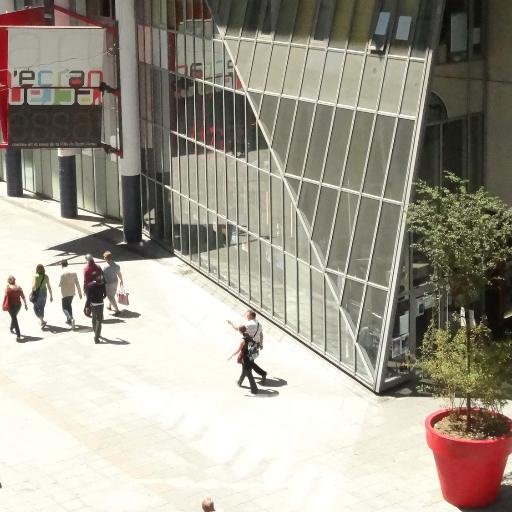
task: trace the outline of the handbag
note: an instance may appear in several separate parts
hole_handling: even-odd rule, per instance
[[[248,352],[248,358],[252,361],[254,361],[259,355],[259,344],[255,341],[253,340],[249,342],[247,350]]]
[[[125,291],[123,286],[122,285],[116,295],[117,302],[122,305],[126,305],[125,306],[129,305],[129,293]]]
[[[29,295],[29,301],[33,303],[37,300],[38,294],[41,287],[46,277],[46,275],[43,275],[43,279],[42,279],[40,284],[39,285],[36,289],[37,290],[32,290],[30,294]]]
[[[92,317],[92,311],[89,298],[87,298],[84,307],[83,312],[86,317]]]
[[[7,293],[5,293],[5,294],[2,307],[3,311],[8,311],[9,309],[9,297]]]

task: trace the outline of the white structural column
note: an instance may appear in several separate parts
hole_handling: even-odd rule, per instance
[[[141,200],[141,188],[140,183],[141,161],[138,82],[136,21],[134,0],[124,0],[116,3],[116,15],[118,23],[119,39],[120,78],[122,131],[121,135],[123,155],[120,162],[123,226],[124,235],[126,243],[136,243],[141,241],[142,235]]]

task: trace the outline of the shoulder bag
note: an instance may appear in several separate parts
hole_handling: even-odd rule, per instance
[[[8,311],[9,309],[9,297],[7,292],[6,290],[5,295],[3,300],[3,304],[2,307],[3,311]]]
[[[29,301],[33,303],[36,301],[39,291],[42,285],[46,278],[46,274],[44,274],[40,284],[39,285],[36,289],[37,290],[32,290],[29,296]]]
[[[257,345],[257,352],[256,356],[257,358],[259,354],[259,350],[261,350],[263,346],[261,339],[261,337],[259,341],[256,341],[256,338],[258,334],[259,331],[260,333],[260,337],[262,334],[260,331],[261,329],[261,324],[257,321],[256,320],[257,328],[252,337],[253,342]]]
[[[129,304],[129,293],[125,290],[123,285],[121,285],[118,292],[117,293],[117,301],[119,304],[128,306]]]

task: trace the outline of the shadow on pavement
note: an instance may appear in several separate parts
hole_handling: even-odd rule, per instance
[[[125,310],[120,310],[119,318],[138,318],[142,315],[140,313],[124,309]]]
[[[497,500],[495,503],[484,508],[459,508],[459,510],[466,512],[477,512],[481,511],[490,512],[507,512],[512,509],[510,508],[512,501],[512,473],[507,474],[509,475],[505,475],[504,480]]]
[[[121,230],[117,228],[111,227],[105,224],[100,223],[97,225],[106,225],[106,229],[94,234],[89,234],[82,237],[58,244],[47,248],[47,250],[59,252],[58,256],[59,260],[64,259],[68,260],[70,264],[74,264],[81,265],[85,264],[84,255],[90,253],[98,263],[103,262],[102,254],[107,249],[113,252],[114,258],[116,262],[143,260],[141,259],[160,259],[173,257],[171,253],[152,241],[143,241],[139,244],[127,245],[123,244],[123,234]],[[52,264],[58,265],[59,261]]]
[[[261,384],[262,386],[267,387],[273,388],[276,387],[282,387],[287,385],[288,383],[286,380],[276,377],[271,378],[267,377],[265,381],[265,384]]]
[[[259,388],[258,393],[255,395],[249,395],[253,397],[270,398],[277,397],[280,393],[276,390]]]
[[[107,318],[102,321],[102,324],[112,324],[125,323],[124,320],[117,318]]]
[[[406,382],[402,382],[395,387],[384,393],[381,395],[394,398],[428,397],[433,397],[433,390],[431,383],[417,375],[411,374]]]
[[[43,338],[42,337],[28,336],[23,336],[22,334],[22,338],[20,341],[16,341],[19,343],[34,342],[43,340]]]
[[[92,254],[95,259],[102,261],[102,255],[105,250],[112,250],[112,246],[116,246],[114,253],[114,259],[119,262],[147,259],[165,259],[173,256],[170,250],[151,240],[145,240],[137,244],[124,245],[122,226],[120,220],[85,214],[77,215],[76,220],[81,221],[93,222],[92,228],[105,227],[102,231],[92,234],[88,233],[81,237],[47,248],[49,250],[60,252],[58,256],[59,260],[65,259],[69,260],[80,257],[79,261],[74,262],[70,261],[70,264],[75,263],[80,264],[85,263],[82,256],[88,253]],[[45,201],[48,199],[36,194],[24,193],[23,198],[36,202]],[[29,206],[28,209],[41,216],[55,220],[53,215],[47,214]],[[85,232],[92,226],[90,225],[85,228],[77,223],[74,227],[79,231]],[[53,258],[51,262],[45,263],[49,266],[58,265]]]
[[[39,201],[42,199],[36,195],[32,193],[28,193],[25,191],[24,191],[21,197],[24,199]]]
[[[119,338],[113,339],[109,339],[104,337],[100,337],[100,344],[122,345],[128,345],[131,343],[130,342]]]
[[[108,222],[108,219],[104,219],[94,215],[80,214],[75,217],[76,221],[77,220],[94,222],[95,221],[97,222],[96,226],[100,226],[104,224],[104,220]],[[117,221],[113,220],[112,219],[112,223],[117,223]]]
[[[48,324],[47,324],[44,329],[44,332],[49,332],[53,334],[58,334],[71,331],[70,330],[70,328],[65,328]]]
[[[92,332],[92,327],[90,326],[75,324],[75,332]]]

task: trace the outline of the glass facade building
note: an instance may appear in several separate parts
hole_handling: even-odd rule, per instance
[[[143,150],[143,211],[146,230],[196,267],[371,388],[379,391],[386,379],[398,284],[404,277],[403,253],[405,210],[411,186],[431,68],[433,43],[441,17],[442,2],[424,1],[285,0],[177,1],[138,2],[138,25],[141,139]]]
[[[135,0],[137,16],[138,71],[142,173],[141,177],[143,228],[151,237],[366,386],[378,393],[406,378],[408,357],[416,351],[433,311],[428,265],[413,251],[406,225],[406,208],[413,198],[415,178],[442,185],[444,169],[466,178],[472,188],[482,184],[512,205],[512,178],[502,171],[512,158],[505,136],[512,128],[512,72],[507,64],[511,47],[507,20],[512,23],[512,6],[507,0],[208,0]],[[119,216],[120,208],[117,157],[86,149],[77,158],[79,205],[89,210]],[[56,156],[49,150],[23,151],[24,186],[54,198],[58,187]],[[69,0],[68,8],[84,16],[111,23],[115,15],[115,0]],[[498,321],[512,311],[512,294],[500,293],[498,302],[490,303]],[[114,147],[119,132],[112,122],[107,131]]]

